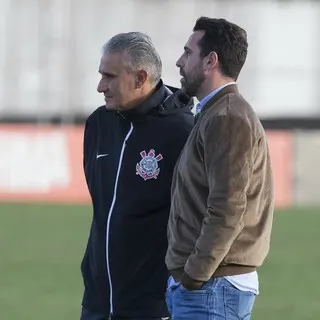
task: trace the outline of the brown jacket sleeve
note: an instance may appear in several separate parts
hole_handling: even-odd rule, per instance
[[[210,278],[221,263],[228,252],[232,244],[243,228],[243,216],[246,209],[247,200],[246,193],[252,173],[253,156],[254,148],[254,136],[252,131],[248,124],[242,119],[235,116],[226,115],[212,117],[202,131],[204,158],[204,162],[209,188],[209,192],[207,200],[207,214],[203,221],[201,232],[193,252],[189,257],[185,267],[185,272],[193,279],[199,281],[206,281]]]

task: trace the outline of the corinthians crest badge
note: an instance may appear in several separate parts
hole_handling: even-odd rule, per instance
[[[159,154],[155,157],[155,150],[151,149],[148,153],[145,151],[140,152],[140,154],[142,158],[140,162],[136,164],[136,174],[141,176],[145,181],[149,179],[157,179],[158,175],[159,175],[160,169],[158,165],[158,162],[163,159],[163,155]]]

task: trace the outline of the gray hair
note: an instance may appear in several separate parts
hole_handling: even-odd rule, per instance
[[[126,66],[125,66],[128,72],[133,73],[138,70],[141,69],[145,70],[149,75],[151,84],[155,86],[157,85],[161,78],[162,72],[162,64],[161,59],[150,37],[144,33],[138,32],[129,32],[127,33],[121,33],[116,35],[109,40],[103,47],[103,54],[110,52],[120,52],[127,57]]]

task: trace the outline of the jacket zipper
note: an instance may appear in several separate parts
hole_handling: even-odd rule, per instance
[[[113,313],[113,299],[112,282],[110,269],[109,258],[109,230],[112,213],[115,205],[117,195],[117,191],[118,181],[122,164],[123,157],[125,148],[126,147],[126,143],[130,136],[133,130],[133,125],[134,124],[130,123],[130,129],[125,138],[123,142],[121,151],[119,159],[116,177],[114,188],[112,203],[111,204],[108,215],[106,233],[106,260],[110,292],[110,315],[114,314]]]

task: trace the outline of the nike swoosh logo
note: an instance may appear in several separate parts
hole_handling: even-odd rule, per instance
[[[96,156],[97,160],[98,158],[107,156],[110,154],[97,154]]]

